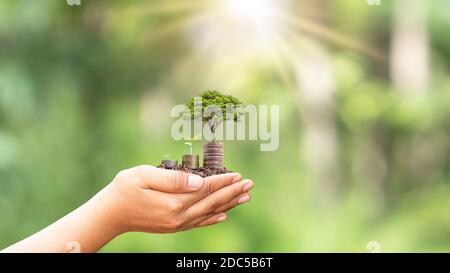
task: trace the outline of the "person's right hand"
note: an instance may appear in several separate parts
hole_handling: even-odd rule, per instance
[[[243,180],[240,174],[234,173],[212,176],[203,179],[199,176],[176,171],[162,169],[151,166],[144,165],[120,172],[111,183],[94,198],[96,204],[113,228],[118,230],[118,234],[130,231],[139,231],[157,233],[171,233],[214,224],[224,221],[227,216],[224,212],[238,205],[250,200],[249,190],[254,186],[252,180]]]

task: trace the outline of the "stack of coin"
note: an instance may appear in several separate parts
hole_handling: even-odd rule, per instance
[[[219,169],[223,169],[224,167],[224,144],[221,142],[212,141],[212,142],[205,143],[203,147],[204,155],[203,164],[205,168]]]
[[[162,165],[166,168],[173,168],[177,166],[178,165],[178,161],[174,160],[162,160]]]
[[[199,157],[198,155],[194,155],[190,154],[188,155],[183,155],[182,158],[182,165],[185,167],[192,169],[198,169],[199,167]]]

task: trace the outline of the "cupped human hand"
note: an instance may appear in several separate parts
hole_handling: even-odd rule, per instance
[[[102,207],[102,213],[106,219],[110,219],[109,224],[120,233],[135,231],[158,233],[172,233],[215,224],[227,220],[226,211],[240,204],[247,203],[250,199],[249,191],[254,187],[253,181],[247,179],[243,180],[241,175],[237,173],[232,173],[212,176],[205,178],[195,175],[177,171],[163,169],[152,166],[144,165],[122,171],[115,177],[113,181],[96,196],[98,206]]]

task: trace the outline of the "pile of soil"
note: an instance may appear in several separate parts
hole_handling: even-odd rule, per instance
[[[209,168],[201,167],[197,169],[193,169],[186,167],[182,165],[178,165],[172,168],[167,168],[162,164],[157,167],[172,170],[177,170],[198,175],[204,178],[210,176],[228,173],[229,173],[233,172],[225,168],[221,168],[223,169]]]

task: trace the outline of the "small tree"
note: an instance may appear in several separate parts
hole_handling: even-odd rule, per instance
[[[223,168],[223,143],[217,142],[215,140],[215,133],[218,126],[226,120],[231,120],[238,121],[241,115],[244,113],[242,103],[235,97],[223,94],[217,91],[211,90],[202,92],[199,97],[193,97],[187,105],[189,110],[189,117],[192,119],[201,119],[201,121],[209,127],[213,136],[213,141],[206,143],[203,148],[203,152],[204,166],[208,168]],[[196,98],[200,98],[202,100],[197,100]]]
[[[208,124],[209,127],[214,137],[215,130],[222,122],[229,119],[233,119],[234,121],[238,121],[240,116],[243,114],[243,110],[242,103],[235,97],[229,95],[225,95],[217,91],[213,90],[209,90],[201,93],[199,97],[193,97],[187,105],[189,109],[191,119],[201,118],[202,122]],[[201,98],[201,100],[195,100],[195,98]]]

